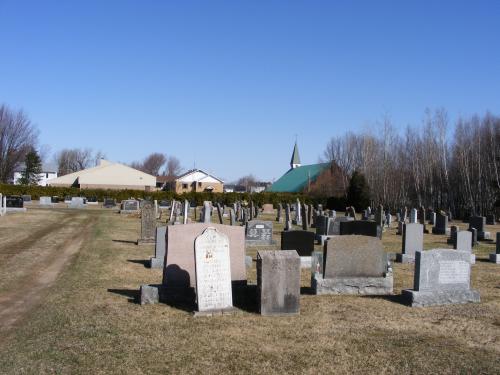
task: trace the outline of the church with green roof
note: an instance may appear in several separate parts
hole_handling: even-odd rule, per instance
[[[295,143],[290,164],[290,169],[266,190],[270,192],[280,192],[299,193],[308,190],[313,183],[318,179],[318,177],[328,170],[331,165],[330,163],[323,163],[307,165],[301,165],[297,142]]]

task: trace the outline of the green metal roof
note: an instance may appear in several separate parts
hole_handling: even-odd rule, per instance
[[[306,188],[309,181],[313,182],[322,172],[330,166],[330,163],[322,163],[320,164],[307,165],[291,169],[269,187],[266,191],[275,192],[301,192]]]
[[[293,168],[293,165],[301,164],[300,160],[300,156],[299,155],[297,143],[295,143],[291,160],[290,164]]]

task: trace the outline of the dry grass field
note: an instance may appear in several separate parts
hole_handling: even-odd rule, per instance
[[[163,304],[143,306],[136,303],[140,284],[161,282],[161,270],[150,270],[146,265],[154,246],[136,246],[140,223],[137,218],[121,216],[114,211],[95,209],[79,210],[30,208],[26,214],[15,214],[0,218],[0,374],[100,374],[109,373],[132,374],[181,374],[188,373],[221,374],[231,373],[254,374],[302,373],[309,374],[385,373],[500,374],[500,266],[485,261],[494,248],[494,243],[481,243],[475,250],[478,259],[472,270],[472,285],[481,292],[481,303],[427,308],[411,308],[403,304],[399,296],[401,289],[413,287],[413,265],[394,264],[395,296],[379,297],[301,295],[301,315],[292,317],[262,317],[250,308],[240,310],[233,315],[197,318],[184,309]],[[384,233],[383,241],[386,251],[401,251],[401,238],[393,227]],[[425,248],[448,247],[445,236],[425,235]],[[305,292],[310,284],[309,272],[303,271],[302,282]],[[256,284],[255,263],[248,273],[249,283]],[[275,239],[278,245],[281,226],[275,223]],[[499,225],[487,227],[493,233],[500,230]],[[255,256],[256,249],[249,249],[247,254]]]

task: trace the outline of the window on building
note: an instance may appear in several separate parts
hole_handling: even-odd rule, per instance
[[[202,185],[202,183],[200,182],[198,182],[198,186],[201,187]]]
[[[185,189],[189,188],[188,187],[188,184],[182,184],[182,188]]]

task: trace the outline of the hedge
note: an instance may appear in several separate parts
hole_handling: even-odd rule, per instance
[[[191,202],[195,202],[198,205],[202,205],[205,200],[219,203],[229,205],[239,200],[243,200],[247,202],[253,201],[255,205],[261,206],[266,203],[271,203],[276,206],[280,203],[295,203],[298,197],[301,202],[326,205],[327,198],[310,197],[305,194],[264,192],[260,193],[220,193],[198,192],[185,193],[180,195],[170,191],[159,191],[151,192],[136,190],[119,190],[85,189],[60,187],[0,184],[0,193],[7,195],[31,195],[33,200],[38,200],[40,196],[57,196],[61,197],[70,196],[75,196],[96,197],[100,202],[105,198],[111,198],[119,201],[131,198],[138,198],[156,200],[172,200],[170,199],[182,200],[186,199]]]

